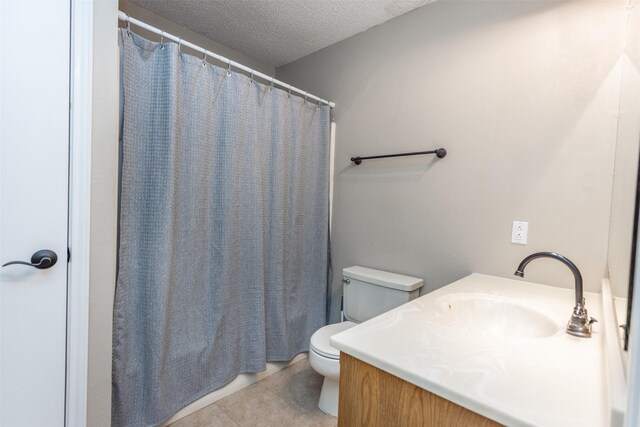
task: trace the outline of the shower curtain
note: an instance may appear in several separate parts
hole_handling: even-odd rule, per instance
[[[203,59],[181,53],[177,43],[154,43],[126,30],[120,30],[122,115],[118,274],[114,312],[113,369],[113,426],[147,426],[160,424],[184,406],[233,380],[239,373],[263,371],[268,361],[285,361],[308,349],[311,334],[326,323],[329,258],[328,223],[329,109],[255,82],[250,77],[207,64]]]

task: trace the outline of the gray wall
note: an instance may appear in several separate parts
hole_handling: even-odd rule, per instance
[[[334,286],[333,320],[337,320],[341,269],[355,264],[423,277],[427,281],[423,294],[474,272],[510,277],[523,256],[542,250],[558,251],[573,260],[582,271],[587,291],[599,292],[601,278],[607,276],[607,245],[621,72],[620,64],[628,2],[460,1],[437,1],[278,69],[277,77],[337,103],[334,114],[337,125],[333,234]],[[567,268],[551,260],[539,260],[527,267],[526,280],[564,287],[573,287],[573,277]],[[352,166],[350,156],[431,149],[442,146],[450,153],[443,161],[430,157],[378,160]],[[529,221],[529,242],[524,246],[509,243],[512,220]]]
[[[115,284],[118,148],[118,114],[119,98],[117,28],[117,1],[94,1],[94,8],[92,138],[91,219],[89,322],[87,426],[111,426],[111,364],[113,303]]]

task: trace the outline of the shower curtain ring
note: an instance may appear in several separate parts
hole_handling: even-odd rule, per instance
[[[316,110],[320,110],[321,108],[321,102],[319,101],[318,100]]]
[[[181,54],[182,52],[181,53],[182,40],[183,39],[179,38],[178,45],[178,53]]]
[[[251,70],[250,77],[250,84],[253,85],[254,83],[254,70]]]
[[[231,62],[228,63],[227,71],[226,75],[229,76],[231,76]]]
[[[205,67],[206,67],[207,63],[207,56],[206,49],[203,53],[203,61],[202,66]]]
[[[164,48],[164,32],[162,29],[161,33],[160,48],[162,51]]]
[[[291,85],[289,85],[288,89],[288,93],[287,97],[290,98],[291,96]]]
[[[127,18],[126,20],[127,24],[127,28],[126,31],[128,36],[131,36],[131,25],[130,18],[127,14]]]
[[[274,86],[273,80],[271,80],[269,86],[268,90],[269,90],[270,93],[273,90]]]

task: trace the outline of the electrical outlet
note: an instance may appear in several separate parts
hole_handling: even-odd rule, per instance
[[[513,221],[511,240],[511,243],[518,244],[526,245],[527,243],[528,226],[528,222],[517,221]]]

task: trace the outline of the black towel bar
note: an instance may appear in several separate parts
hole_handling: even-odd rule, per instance
[[[393,157],[411,156],[418,155],[435,154],[439,158],[443,158],[447,155],[447,151],[443,148],[439,148],[439,149],[428,151],[414,152],[383,155],[363,157],[358,156],[356,157],[351,157],[351,161],[357,165],[361,164],[363,160],[384,158]]]

